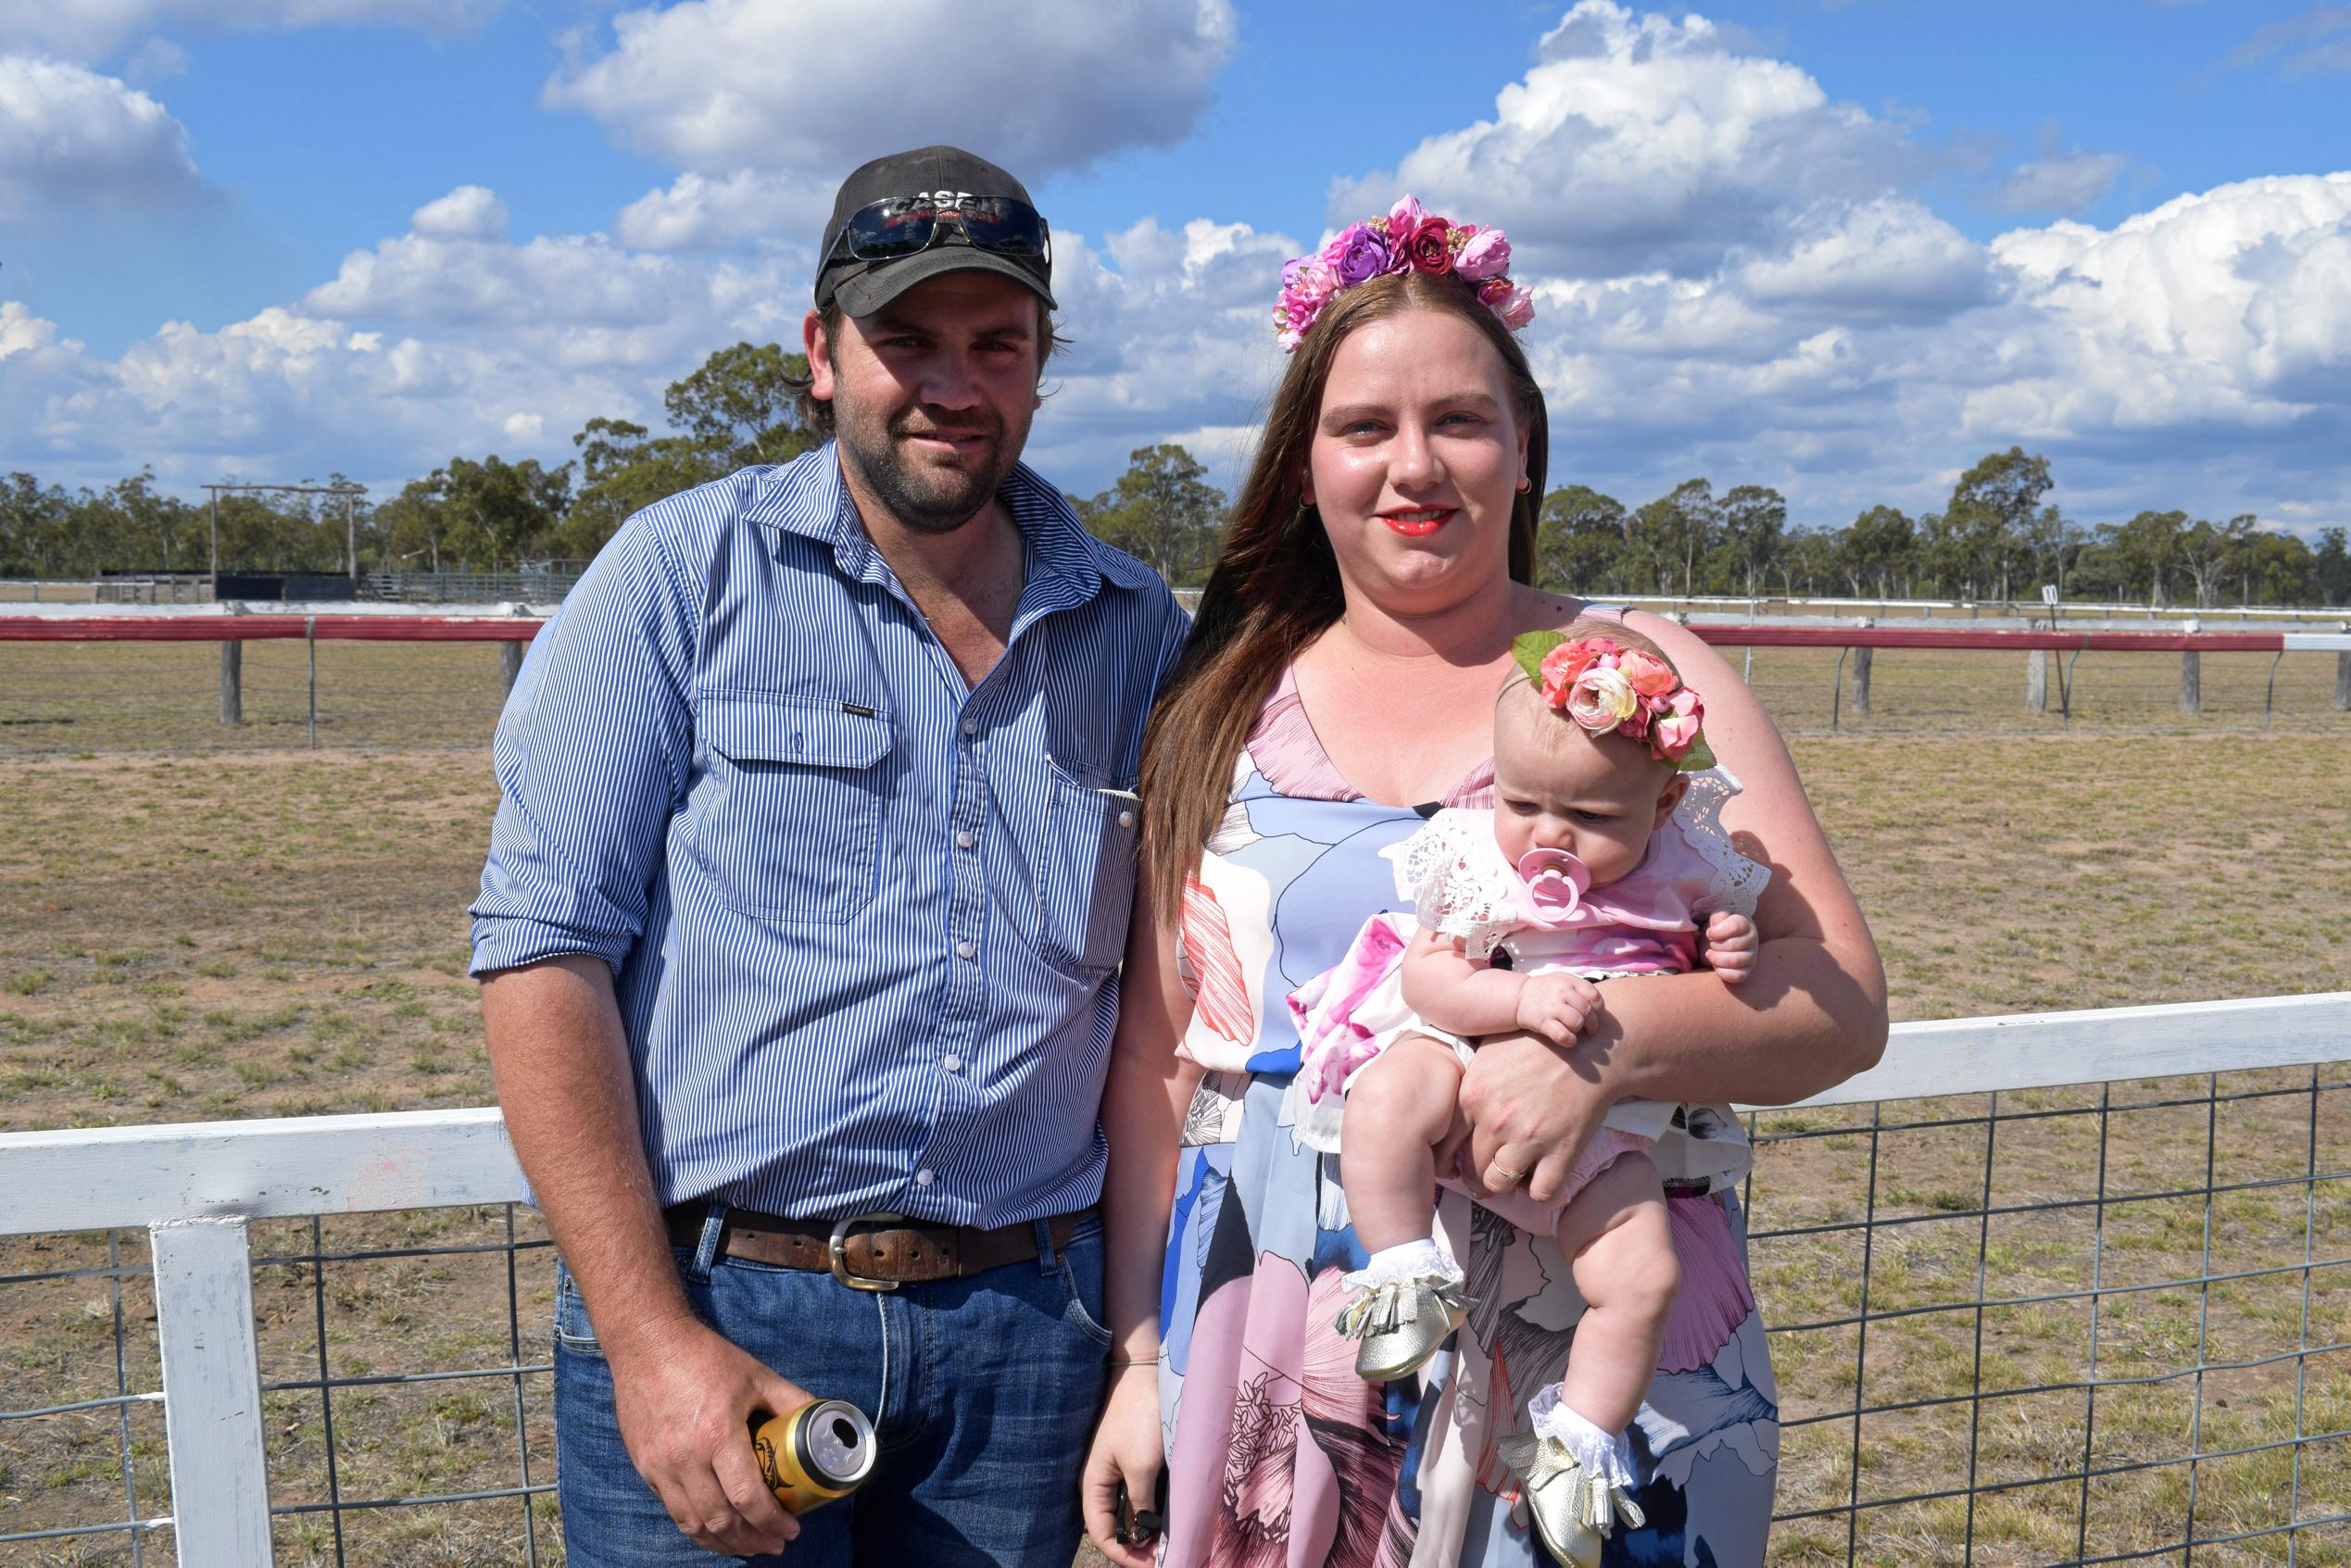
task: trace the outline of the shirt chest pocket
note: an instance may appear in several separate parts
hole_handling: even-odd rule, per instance
[[[1065,770],[1057,760],[1050,765],[1051,791],[1048,821],[1047,877],[1040,888],[1041,947],[1050,962],[1079,972],[1106,972],[1122,960],[1129,921],[1139,833],[1137,797],[1130,791],[1094,784]]]
[[[706,791],[694,832],[695,854],[720,901],[736,911],[773,920],[806,922],[837,922],[856,915],[874,900],[877,882],[884,778],[894,734],[886,710],[829,697],[709,693],[701,698],[697,722],[707,755]]]

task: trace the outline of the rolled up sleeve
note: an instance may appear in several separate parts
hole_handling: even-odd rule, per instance
[[[495,768],[501,793],[478,897],[471,907],[472,973],[479,976],[564,954],[594,955],[618,972],[643,931],[671,818],[684,798],[692,766],[694,727],[687,697],[698,629],[698,599],[656,527],[642,513],[615,536],[533,645],[496,732]]]

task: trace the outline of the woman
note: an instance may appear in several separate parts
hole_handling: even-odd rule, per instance
[[[1115,1562],[1139,1566],[1150,1551],[1113,1541],[1115,1488],[1147,1499],[1168,1456],[1167,1563],[1536,1563],[1544,1553],[1509,1507],[1518,1484],[1499,1459],[1542,1368],[1559,1365],[1578,1309],[1557,1253],[1457,1194],[1442,1209],[1478,1308],[1418,1383],[1364,1384],[1334,1324],[1339,1274],[1364,1261],[1323,1159],[1292,1139],[1282,1107],[1300,1048],[1282,997],[1335,961],[1367,914],[1397,903],[1384,848],[1412,833],[1434,806],[1490,804],[1492,703],[1519,633],[1565,627],[1584,606],[1528,586],[1548,438],[1542,400],[1509,328],[1525,320],[1525,295],[1427,263],[1339,280],[1289,270],[1279,326],[1295,347],[1185,656],[1162,695],[1146,746],[1144,863],[1105,1108],[1113,1382],[1086,1473],[1088,1528]],[[1752,979],[1735,991],[1706,972],[1611,988],[1603,1022],[1567,1051],[1526,1035],[1484,1042],[1463,1081],[1457,1165],[1471,1191],[1543,1198],[1616,1100],[1688,1101],[1692,1138],[1738,1135],[1704,1115],[1704,1102],[1800,1099],[1870,1064],[1884,1042],[1883,981],[1873,946],[1771,723],[1729,666],[1682,626],[1633,616],[1702,694],[1714,752],[1746,788],[1722,813],[1741,851],[1772,872],[1755,916],[1764,942]],[[1635,1430],[1652,1479],[1638,1496],[1646,1524],[1614,1536],[1609,1562],[1760,1563],[1769,1518],[1778,1414],[1761,1326],[1751,1311],[1708,1363],[1659,1373]],[[1686,1289],[1747,1299],[1729,1194],[1691,1182],[1668,1188]],[[1408,200],[1374,231],[1400,250],[1431,220]]]

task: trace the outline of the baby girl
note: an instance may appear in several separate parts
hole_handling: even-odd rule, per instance
[[[1603,1014],[1598,979],[1689,972],[1702,960],[1727,984],[1745,981],[1755,963],[1754,880],[1718,874],[1736,856],[1713,830],[1675,815],[1693,771],[1711,767],[1698,698],[1653,644],[1614,622],[1588,621],[1518,640],[1521,668],[1497,699],[1493,810],[1446,810],[1389,853],[1414,916],[1376,916],[1339,965],[1290,997],[1304,1045],[1301,1139],[1339,1107],[1342,1185],[1358,1238],[1370,1255],[1338,1326],[1359,1340],[1358,1374],[1379,1382],[1418,1371],[1465,1317],[1465,1276],[1434,1236],[1435,1150],[1452,1127],[1463,1070],[1477,1037],[1526,1030],[1569,1047]],[[1553,1553],[1565,1562],[1593,1561],[1616,1517],[1641,1523],[1628,1491],[1639,1483],[1626,1433],[1657,1365],[1679,1278],[1660,1173],[1647,1151],[1674,1121],[1670,1104],[1620,1103],[1565,1173],[1559,1199],[1542,1210],[1588,1309],[1577,1326],[1562,1380],[1536,1393],[1528,1410],[1535,1436],[1502,1444]],[[1517,1185],[1529,1173],[1499,1168],[1480,1173],[1497,1190]]]

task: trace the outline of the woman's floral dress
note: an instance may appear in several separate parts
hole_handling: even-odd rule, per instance
[[[1181,1050],[1209,1069],[1186,1119],[1161,1304],[1165,1352],[1161,1376],[1171,1485],[1164,1562],[1175,1567],[1537,1564],[1545,1559],[1539,1539],[1513,1516],[1514,1481],[1495,1449],[1525,1422],[1526,1400],[1564,1365],[1582,1303],[1555,1248],[1452,1192],[1443,1197],[1438,1223],[1479,1303],[1463,1330],[1415,1380],[1374,1386],[1354,1374],[1354,1346],[1335,1330],[1343,1273],[1364,1263],[1332,1163],[1294,1136],[1283,1106],[1301,1049],[1283,997],[1338,961],[1369,913],[1397,907],[1394,870],[1379,852],[1424,826],[1422,811],[1377,804],[1352,791],[1326,760],[1286,674],[1239,759],[1228,809],[1184,903],[1180,960],[1196,1011]],[[1636,1496],[1648,1524],[1610,1540],[1606,1562],[1740,1568],[1763,1562],[1778,1448],[1777,1394],[1742,1267],[1734,1199],[1693,1180],[1667,1188],[1686,1291],[1709,1292],[1734,1330],[1706,1354],[1658,1372],[1631,1436],[1649,1480]],[[1703,1142],[1744,1135],[1722,1108],[1691,1105],[1658,1150],[1668,1178],[1674,1136]],[[1490,767],[1464,781],[1441,805],[1490,806]]]

